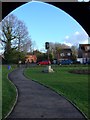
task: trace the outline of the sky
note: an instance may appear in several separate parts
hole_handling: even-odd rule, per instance
[[[12,12],[10,12],[17,16],[19,20],[23,21],[26,25],[28,29],[30,35],[34,44],[34,49],[37,49],[43,51],[45,48],[45,42],[63,43],[69,45],[69,46],[76,45],[80,43],[82,44],[87,43],[88,43],[88,35],[78,22],[74,19],[68,14],[62,10],[54,6],[47,3],[34,1],[32,1],[30,2],[25,4],[20,7],[19,7]]]

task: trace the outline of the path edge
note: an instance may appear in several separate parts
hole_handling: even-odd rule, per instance
[[[15,69],[11,72],[7,74],[7,78],[11,84],[15,87],[16,93],[15,101],[14,101],[13,105],[10,110],[3,119],[5,119],[10,115],[14,108],[17,102],[19,94],[18,96],[18,90],[14,83],[9,79],[9,75],[13,72],[17,70],[19,68],[17,68]]]
[[[82,112],[76,104],[69,99],[62,93],[61,94],[56,91],[52,88],[48,86],[44,85],[44,84],[39,82],[34,79],[30,78],[32,79],[28,78],[24,73],[25,68],[23,71],[23,75],[29,80],[30,79],[30,80],[39,84],[53,91],[59,95],[60,96],[61,96],[73,105],[85,118],[86,120],[90,120],[88,118],[84,113],[85,112]]]

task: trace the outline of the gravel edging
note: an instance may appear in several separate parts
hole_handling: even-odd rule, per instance
[[[30,79],[33,81],[49,89],[53,91],[64,98],[72,104],[80,113],[84,116],[86,120],[89,120],[85,114],[80,110],[78,106],[74,105],[76,104],[74,103],[69,99],[66,97],[65,96],[62,92],[61,94],[56,91],[52,88],[41,83],[33,79]],[[29,79],[24,73],[25,68],[23,71],[23,75],[28,79]]]
[[[11,109],[4,118],[5,119],[10,115],[16,104],[18,99],[18,90],[16,86],[15,86],[13,82],[11,82],[11,80],[9,78],[9,74],[16,70],[18,69],[16,69],[14,70],[7,75],[7,78],[11,84],[15,87],[16,93],[16,95],[15,102],[14,102],[12,107],[11,108]]]

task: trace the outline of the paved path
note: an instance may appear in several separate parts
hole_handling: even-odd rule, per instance
[[[9,74],[9,79],[15,84],[18,89],[19,94],[18,101],[15,107],[12,112],[8,117],[9,119],[12,118],[82,118],[79,120],[85,120],[84,116],[69,102],[64,98],[48,88],[45,87],[35,82],[24,77],[23,72],[24,68],[20,69],[18,69]]]

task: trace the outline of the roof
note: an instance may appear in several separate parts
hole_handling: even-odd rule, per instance
[[[79,49],[86,51],[90,51],[90,49],[88,50],[86,49],[86,45],[88,47],[89,46],[90,48],[90,44],[79,44]]]
[[[81,45],[86,46],[90,46],[90,44],[78,44]]]
[[[80,47],[84,46],[82,47],[86,46],[90,46],[90,44],[79,44]]]
[[[31,57],[36,58],[37,58],[36,55],[26,55],[27,58],[33,58]]]
[[[73,51],[69,48],[65,48],[67,49],[62,49],[59,51],[64,52],[71,52]]]

